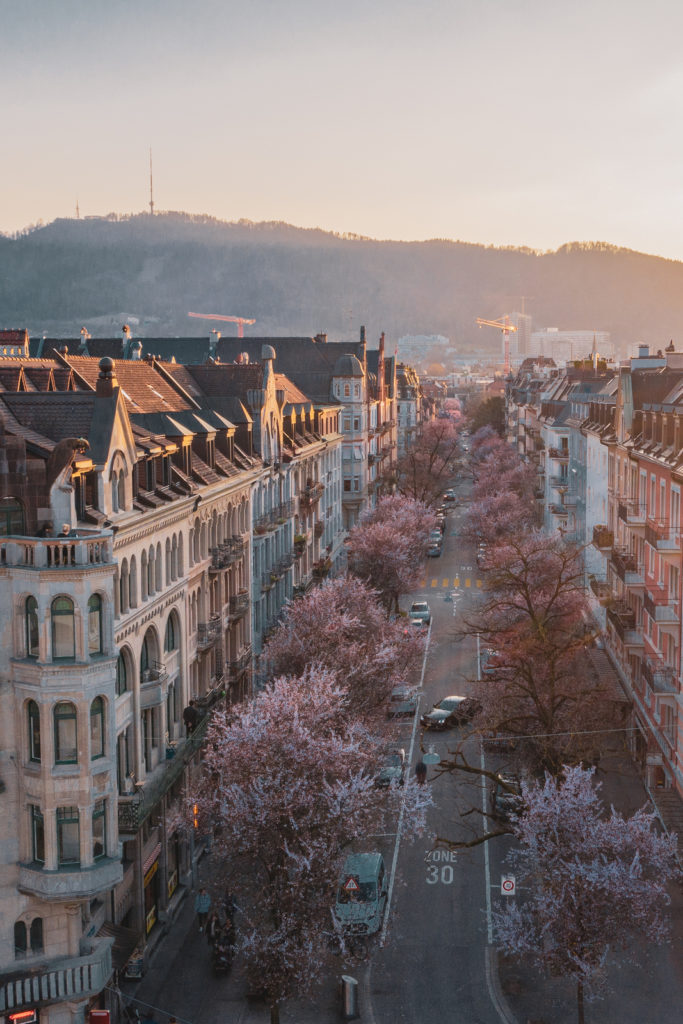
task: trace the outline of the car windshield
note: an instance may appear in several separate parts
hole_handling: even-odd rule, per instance
[[[401,757],[397,754],[391,754],[386,757],[385,762],[386,767],[399,766],[402,764]]]
[[[457,697],[449,697],[442,700],[437,706],[437,708],[442,710],[451,711],[462,704],[463,698]]]
[[[413,612],[428,611],[428,606],[427,602],[414,602],[411,609]]]
[[[358,890],[347,891],[344,886],[340,886],[337,903],[342,904],[371,902],[376,899],[376,886],[374,882],[357,882]]]

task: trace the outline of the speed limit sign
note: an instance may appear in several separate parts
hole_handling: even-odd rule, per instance
[[[501,878],[501,891],[503,895],[510,896],[514,896],[516,887],[515,876],[513,875],[503,875]]]

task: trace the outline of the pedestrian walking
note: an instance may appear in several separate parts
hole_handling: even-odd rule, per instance
[[[199,719],[199,713],[194,700],[190,700],[189,705],[184,708],[183,713],[183,719],[186,729],[186,737],[190,736],[197,724]]]
[[[215,944],[220,934],[221,929],[218,915],[215,911],[211,911],[208,918],[206,927],[207,941],[211,944]]]
[[[194,908],[198,919],[200,933],[203,933],[211,906],[211,898],[206,889],[202,887],[196,896]]]
[[[422,759],[416,764],[415,771],[416,779],[419,784],[423,784],[426,782],[427,770],[427,766]]]

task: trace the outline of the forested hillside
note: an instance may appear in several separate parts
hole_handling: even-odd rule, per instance
[[[683,263],[600,244],[567,244],[555,252],[539,253],[524,249],[499,249],[455,241],[395,242],[343,236],[276,223],[221,222],[211,218],[169,214],[56,221],[14,237],[0,237],[0,327],[28,327],[32,334],[75,335],[83,324],[95,335],[118,333],[121,315],[139,318],[135,334],[204,334],[214,325],[188,319],[188,311],[220,313],[255,318],[255,326],[244,330],[260,335],[327,333],[334,339],[356,336],[360,324],[367,324],[371,345],[383,329],[392,340],[403,334],[444,334],[463,351],[500,345],[494,331],[478,332],[474,324],[476,315],[492,318],[521,308],[522,295],[536,327],[609,330],[621,351],[639,340],[661,347],[672,338],[683,343]],[[235,333],[235,325],[224,325],[223,334]]]

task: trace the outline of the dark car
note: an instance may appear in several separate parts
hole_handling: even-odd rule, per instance
[[[451,728],[469,722],[481,709],[481,704],[476,698],[453,695],[444,698],[435,705],[432,710],[422,715],[420,721],[423,728],[437,730]]]
[[[387,717],[391,718],[395,718],[414,715],[417,709],[418,703],[415,693],[408,686],[397,686],[392,691],[389,700],[389,705],[387,711]]]
[[[455,491],[452,489],[448,489],[443,496],[443,502],[453,503],[457,500]]]
[[[430,544],[427,550],[427,557],[440,557],[442,553],[442,547],[440,543],[430,543]]]
[[[519,813],[523,807],[520,778],[514,773],[499,773],[491,791],[491,815],[499,820],[508,821],[511,815]]]

